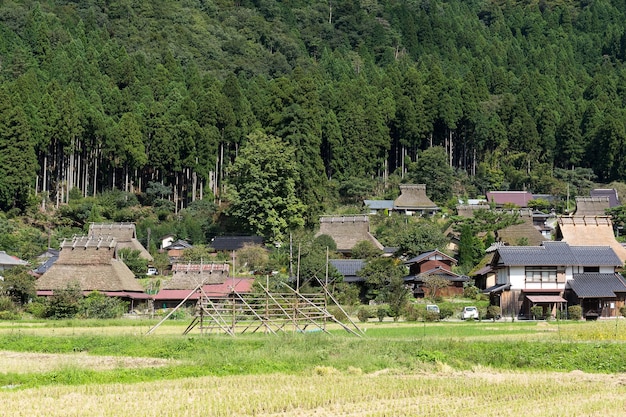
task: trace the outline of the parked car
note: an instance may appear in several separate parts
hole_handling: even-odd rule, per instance
[[[158,271],[157,268],[149,266],[147,269],[146,275],[151,276],[158,275]]]
[[[461,318],[462,320],[473,319],[479,319],[479,312],[476,306],[465,306],[461,314]]]
[[[440,314],[440,310],[438,306],[436,305],[427,305],[426,307],[426,311],[429,312]]]

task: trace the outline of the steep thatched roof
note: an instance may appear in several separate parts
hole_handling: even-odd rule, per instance
[[[173,276],[171,280],[163,284],[163,289],[180,290],[192,290],[201,284],[219,284],[225,282],[229,274],[229,264],[225,263],[189,263],[185,264],[181,263],[172,265]]]
[[[599,197],[576,197],[576,209],[575,216],[606,216],[606,210],[610,208],[610,201],[608,196],[603,196]]]
[[[125,248],[133,250],[138,250],[140,253],[140,257],[149,261],[153,261],[153,257],[149,253],[143,246],[136,237],[136,231],[135,224],[131,223],[93,223],[90,225],[89,234],[91,236],[111,236],[115,238],[117,242],[117,248],[121,249]]]
[[[557,237],[571,245],[580,246],[610,246],[615,252],[622,262],[626,262],[626,249],[616,240],[611,219],[607,216],[562,216],[558,218]]]
[[[320,229],[316,236],[324,234],[331,236],[337,245],[337,250],[341,252],[349,252],[358,243],[362,241],[370,241],[377,249],[384,250],[383,245],[369,232],[369,219],[367,215],[357,215],[353,216],[324,216],[320,218]]]
[[[435,210],[439,207],[426,196],[426,184],[401,184],[400,187],[401,194],[394,202],[394,209],[405,210],[421,210],[425,209],[430,210]]]
[[[530,246],[537,246],[547,239],[542,234],[533,224],[532,215],[525,214],[520,211],[520,220],[523,220],[523,223],[509,226],[496,232],[498,240],[513,246],[518,245],[523,241]]]
[[[487,204],[480,204],[476,205],[459,205],[455,208],[457,209],[457,214],[462,217],[469,218],[473,218],[474,216],[474,211],[479,210],[489,210],[492,208]]]
[[[63,241],[59,255],[59,259],[37,280],[36,285],[37,290],[52,290],[65,289],[71,282],[77,282],[83,291],[92,291],[111,292],[120,291],[143,292],[143,288],[135,278],[133,272],[121,261],[115,258],[117,242],[113,237],[82,236]]]

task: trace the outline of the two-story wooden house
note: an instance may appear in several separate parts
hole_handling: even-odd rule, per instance
[[[530,308],[539,305],[544,307],[544,315],[555,315],[557,310],[565,310],[568,304],[583,304],[585,298],[605,299],[609,297],[614,303],[614,311],[607,311],[605,315],[614,315],[618,305],[623,305],[626,294],[626,283],[616,271],[623,264],[610,246],[571,246],[565,242],[546,241],[540,246],[502,246],[498,248],[492,260],[491,267],[496,273],[496,285],[489,289],[493,304],[499,304],[502,309],[502,316],[531,317]],[[609,294],[606,288],[612,288]]]

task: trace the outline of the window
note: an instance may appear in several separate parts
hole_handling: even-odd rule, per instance
[[[596,267],[590,266],[584,266],[583,268],[583,272],[586,273],[599,273],[600,271],[599,266],[594,266]]]
[[[532,267],[526,267],[526,282],[557,282],[557,267],[538,267],[534,266]]]

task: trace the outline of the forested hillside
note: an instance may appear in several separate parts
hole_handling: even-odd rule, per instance
[[[453,0],[290,0],[214,0],[150,1],[112,0],[53,1],[5,0],[0,9],[0,210],[23,209],[33,200],[57,206],[69,200],[71,192],[89,196],[114,189],[145,195],[148,184],[168,186],[177,211],[202,198],[224,202],[238,198],[228,192],[232,164],[251,133],[258,129],[291,149],[296,171],[288,170],[298,201],[297,213],[309,224],[338,202],[385,195],[385,184],[425,181],[416,161],[421,152],[436,146],[443,175],[455,174],[456,182],[445,180],[434,197],[442,203],[454,193],[472,196],[493,189],[525,189],[538,193],[564,194],[567,186],[582,178],[606,183],[626,179],[626,69],[626,0],[549,1]]]

